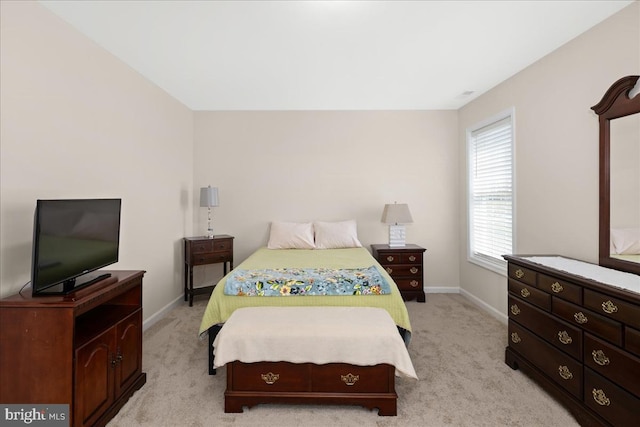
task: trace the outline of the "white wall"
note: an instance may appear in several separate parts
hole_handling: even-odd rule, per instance
[[[522,254],[559,254],[598,263],[598,119],[590,107],[598,103],[611,84],[621,77],[640,73],[640,3],[635,3],[568,43],[459,110],[460,180],[462,184],[460,194],[460,276],[462,289],[506,315],[507,301],[506,278],[478,267],[466,261],[466,206],[465,131],[472,125],[514,105],[515,111],[516,236],[515,252]]]
[[[37,3],[1,1],[0,6],[1,29],[0,108],[1,133],[0,158],[0,296],[16,293],[30,278],[32,227],[36,199],[117,197],[123,199],[121,233],[120,260],[112,269],[141,269],[147,271],[144,281],[144,301],[145,319],[181,295],[182,289],[182,237],[192,231],[191,213],[193,117],[192,112]]]
[[[199,112],[195,113],[194,191],[209,184],[220,189],[220,207],[214,209],[214,232],[234,235],[236,264],[267,241],[270,221],[274,220],[297,221],[357,219],[360,241],[368,248],[371,243],[388,243],[388,228],[380,222],[384,203],[409,203],[414,223],[407,226],[407,241],[426,247],[425,278],[427,287],[458,287],[458,180],[457,111],[321,111],[281,112]],[[200,235],[206,228],[206,209],[195,206],[194,223]],[[215,270],[196,276],[196,280],[215,280]]]

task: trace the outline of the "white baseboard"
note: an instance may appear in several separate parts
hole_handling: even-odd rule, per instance
[[[169,312],[184,302],[184,296],[180,294],[180,296],[155,313],[143,322],[143,332],[152,326],[157,322],[163,318]]]
[[[429,294],[434,293],[460,293],[460,288],[458,287],[428,287],[424,288],[425,293]]]
[[[468,299],[473,303],[478,306],[504,324],[508,324],[508,317],[472,294],[461,288],[460,292],[464,297]]]

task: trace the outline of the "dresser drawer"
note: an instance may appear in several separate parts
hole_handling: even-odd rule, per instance
[[[582,288],[576,285],[570,283],[547,275],[539,274],[537,284],[539,289],[540,289],[576,304],[582,305]]]
[[[578,362],[569,356],[556,349],[529,331],[512,320],[509,320],[509,347],[523,356],[542,371],[555,382],[564,388],[577,398],[582,400],[582,365]]]
[[[358,366],[347,364],[333,363],[326,365],[311,365],[312,375],[312,379],[311,390],[315,392],[322,392],[359,393],[364,391],[369,392],[388,392],[390,388],[390,376],[392,379],[396,369],[392,365],[383,364],[372,366]]]
[[[508,268],[508,275],[509,277],[532,286],[536,286],[537,281],[536,278],[536,272],[520,266],[513,264],[509,263]]]
[[[636,328],[640,328],[640,306],[629,303],[589,289],[584,289],[584,306],[606,316]]]
[[[627,327],[625,329],[625,349],[633,353],[637,356],[640,356],[640,331]]]
[[[591,370],[585,367],[585,379],[584,400],[587,406],[614,426],[619,427],[637,427],[640,414],[640,399],[622,389]]]
[[[311,388],[309,383],[311,364],[297,364],[285,362],[272,362],[244,363],[235,361],[227,365],[228,388],[237,391],[307,391]]]
[[[223,252],[215,252],[203,254],[194,254],[192,258],[192,265],[208,264],[213,263],[219,262],[232,261],[233,257],[231,251],[227,251]]]
[[[397,285],[400,290],[423,290],[423,282],[421,278],[394,278],[394,281]]]
[[[550,295],[531,286],[523,284],[509,278],[508,283],[509,292],[510,292],[547,311],[551,311],[551,297]]]
[[[584,338],[584,357],[585,365],[637,396],[640,397],[640,359],[603,341],[596,338],[587,333]]]
[[[413,276],[421,278],[422,276],[422,265],[395,265],[393,266],[384,266],[387,273],[394,277],[403,277],[409,276],[409,277]]]
[[[512,296],[509,296],[509,318],[524,326],[538,335],[545,340],[578,360],[582,359],[582,329],[572,326],[533,306]]]
[[[619,346],[622,344],[622,325],[618,322],[614,321],[587,309],[560,299],[554,296],[552,300],[552,312],[570,323],[570,324],[579,326],[584,329]]]

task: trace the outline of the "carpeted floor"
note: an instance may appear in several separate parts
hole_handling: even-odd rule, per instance
[[[522,373],[510,369],[504,362],[504,350],[507,343],[507,327],[458,294],[428,294],[426,303],[407,302],[414,335],[408,349],[420,381],[396,377],[396,389],[398,396],[398,417],[379,417],[376,412],[361,407],[308,405],[258,405],[239,414],[225,414],[223,408],[226,378],[224,369],[219,369],[216,377],[207,374],[207,341],[198,339],[197,334],[206,299],[201,297],[191,308],[186,304],[175,309],[144,333],[143,369],[147,374],[147,384],[135,394],[107,426],[252,426],[374,426],[378,427],[397,426],[407,427],[472,426],[555,426],[569,427],[578,425],[571,415]]]

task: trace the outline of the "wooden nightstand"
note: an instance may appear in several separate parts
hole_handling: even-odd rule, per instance
[[[424,279],[423,253],[427,250],[415,244],[407,244],[403,247],[391,247],[387,244],[371,244],[373,256],[386,270],[398,286],[404,300],[407,301],[416,298],[418,302],[425,302],[426,300],[423,287]]]
[[[193,267],[199,265],[223,263],[224,274],[227,275],[227,263],[229,263],[229,271],[233,269],[233,236],[225,235],[216,235],[211,239],[204,237],[190,237],[184,238],[185,275],[184,280],[184,297],[185,301],[189,300],[189,306],[193,306],[193,296],[197,294],[210,294],[216,286],[214,285],[201,287],[193,289]]]

